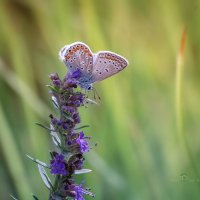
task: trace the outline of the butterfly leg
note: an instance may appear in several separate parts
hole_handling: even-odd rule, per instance
[[[99,96],[97,91],[96,88],[93,87],[94,94],[94,98],[96,101],[96,96],[97,96],[99,101],[101,102],[101,100],[100,96]]]

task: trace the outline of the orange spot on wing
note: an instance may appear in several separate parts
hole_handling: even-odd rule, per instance
[[[70,57],[71,56],[65,56],[65,57],[67,61]]]
[[[104,56],[108,59],[110,59],[112,57],[109,55]]]

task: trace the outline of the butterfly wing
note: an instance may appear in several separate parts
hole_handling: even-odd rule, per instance
[[[125,68],[128,65],[128,61],[124,58],[123,57],[112,52],[106,51],[101,51],[94,55],[94,63],[92,73],[92,82],[95,82],[103,80],[119,72]]]
[[[91,51],[89,47],[85,44],[81,42],[75,42],[77,43],[73,43],[62,48],[59,54],[59,55],[61,59],[66,65],[70,71],[74,71],[78,69],[85,74],[88,74],[92,72],[93,62],[93,56]]]

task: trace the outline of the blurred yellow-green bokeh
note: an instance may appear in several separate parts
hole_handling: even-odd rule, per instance
[[[86,134],[93,136],[93,141],[99,143],[86,157],[86,167],[92,169],[92,173],[79,176],[78,182],[85,178],[85,186],[90,188],[96,195],[95,200],[196,200],[200,199],[200,77],[200,1],[195,0],[96,0],[0,0],[0,7],[0,199],[8,200],[10,194],[21,200],[32,199],[31,194],[35,194],[42,200],[48,199],[48,191],[43,184],[35,164],[24,156],[28,154],[45,162],[49,162],[49,151],[54,147],[47,132],[33,123],[38,122],[48,124],[48,115],[54,111],[46,85],[50,82],[48,76],[51,72],[57,72],[64,77],[67,68],[58,60],[58,53],[61,47],[76,41],[82,41],[89,45],[94,53],[100,50],[110,50],[122,55],[128,59],[129,65],[125,70],[115,76],[95,85],[102,100],[100,104],[81,109],[82,125],[89,124],[90,128],[86,129]],[[186,43],[184,55],[177,64],[177,59],[182,33],[186,30]]]

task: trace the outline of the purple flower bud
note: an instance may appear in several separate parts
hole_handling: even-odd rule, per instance
[[[62,84],[60,80],[53,80],[53,85],[58,86],[58,87],[62,85],[60,84]]]
[[[73,114],[73,119],[76,124],[80,123],[80,117],[78,112]]]
[[[83,168],[84,160],[85,159],[82,158],[78,159],[78,160],[74,162],[75,167],[77,170],[81,170]]]
[[[73,183],[69,183],[65,185],[65,189],[68,194],[72,197],[75,199],[73,200],[84,200],[83,194],[84,195],[88,195],[94,197],[94,194],[87,190],[82,187],[82,183],[81,185],[78,185]]]
[[[63,123],[62,125],[63,129],[67,130],[68,128],[68,124],[67,123]]]
[[[52,159],[50,163],[51,169],[51,173],[54,174],[59,174],[64,176],[67,175],[66,165],[64,161],[64,156],[61,154],[56,154],[53,160]]]
[[[89,151],[90,149],[89,144],[86,140],[83,132],[81,132],[80,131],[79,136],[76,140],[76,143],[79,145],[81,153],[84,153]]]
[[[62,108],[61,108],[63,112],[69,112],[67,113],[73,114],[75,112],[75,108],[71,106],[62,106]]]
[[[54,80],[58,80],[59,78],[57,73],[52,73],[54,74],[50,74],[49,76],[52,81]]]
[[[81,77],[81,71],[78,69],[72,72],[69,72],[67,75],[67,79],[71,78],[78,79]]]
[[[70,145],[68,146],[72,145],[72,141],[67,141],[67,145]]]
[[[72,78],[68,79],[65,83],[64,86],[71,87],[77,88],[75,87],[77,87],[78,81],[75,79],[70,79]]]
[[[77,100],[74,102],[75,106],[79,107],[81,104],[80,100]]]
[[[53,118],[51,121],[53,125],[56,125],[57,123],[58,122],[56,118]]]
[[[54,125],[56,125],[58,121],[51,113],[49,116],[51,119],[51,123]]]
[[[76,196],[75,199],[78,200],[84,200],[83,194],[84,196],[84,194],[89,195],[93,197],[94,197],[94,194],[90,192],[87,190],[83,189],[82,185],[77,185],[75,186],[74,187],[74,191],[76,192]]]

